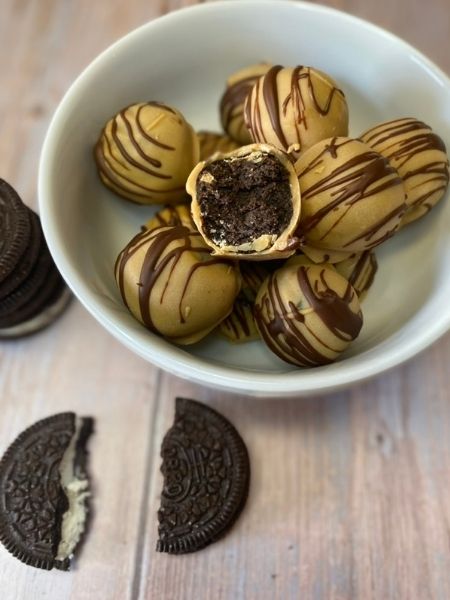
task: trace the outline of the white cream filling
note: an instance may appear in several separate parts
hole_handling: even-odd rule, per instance
[[[80,433],[82,419],[77,418],[76,426],[76,430],[64,455],[59,468],[61,484],[69,502],[68,510],[64,513],[61,528],[61,540],[58,547],[56,559],[62,561],[71,556],[80,539],[85,527],[87,517],[86,498],[90,496],[89,485],[87,478],[80,479],[75,474],[74,469],[76,446]]]

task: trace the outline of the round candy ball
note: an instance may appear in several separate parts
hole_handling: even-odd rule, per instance
[[[256,324],[262,338],[272,352],[285,361],[298,366],[309,367],[331,363],[340,355],[359,334],[363,323],[363,319],[357,294],[349,282],[334,270],[321,265],[306,266],[296,264],[278,269],[266,279],[258,293],[254,309]]]
[[[270,65],[265,63],[252,65],[240,70],[229,77],[226,83],[226,89],[222,96],[220,103],[220,116],[222,125],[225,132],[240,145],[245,145],[251,143],[252,139],[244,121],[244,104],[247,96],[258,79],[270,69]]]
[[[100,177],[104,184],[122,197],[140,204],[169,203],[176,203],[185,198],[185,183],[190,172],[199,159],[199,143],[196,133],[178,110],[157,102],[149,102],[132,105],[123,109],[107,122],[95,147],[95,157]]]
[[[213,250],[214,254],[249,260],[265,260],[288,257],[294,253],[298,240],[293,236],[300,215],[300,188],[294,167],[285,153],[270,145],[252,144],[225,154],[217,154],[196,166],[188,178],[186,188],[192,199],[191,209],[194,222],[206,242]]]
[[[169,205],[156,212],[154,216],[147,220],[147,221],[143,227],[145,229],[152,229],[159,228],[163,226],[171,226],[182,225],[193,231],[197,231],[195,224],[192,218],[189,205],[183,204],[177,204],[175,205]]]
[[[324,73],[311,67],[300,66],[293,68],[274,66],[256,82],[247,98],[244,112],[246,125],[253,141],[269,143],[291,154],[294,159],[299,157],[301,153],[323,139],[335,136],[348,136],[348,108],[344,94],[330,77]]]
[[[217,152],[224,153],[232,151],[238,148],[240,145],[227,135],[220,134],[208,131],[198,131],[198,136],[200,147],[200,162],[208,159]]]
[[[406,207],[403,182],[394,167],[382,156],[360,141],[344,137],[322,140],[303,154],[294,165],[299,179],[302,203],[302,210],[297,233],[302,235],[306,241],[304,251],[308,255],[308,247],[324,251],[341,253],[341,260],[356,252],[361,252],[373,248],[393,235],[398,229]],[[334,259],[330,262],[340,262]]]
[[[444,142],[428,125],[414,118],[403,118],[380,124],[366,131],[360,136],[363,142],[386,157],[397,170],[404,182],[406,194],[407,210],[402,220],[402,225],[414,221],[428,213],[444,195],[447,189],[449,181],[449,162]]]
[[[132,314],[150,330],[178,344],[185,345],[199,341],[220,323],[232,310],[234,301],[240,289],[240,277],[238,265],[222,258],[212,257],[200,234],[182,226],[173,226],[143,231],[133,238],[120,254],[116,262],[115,277],[124,302]]]

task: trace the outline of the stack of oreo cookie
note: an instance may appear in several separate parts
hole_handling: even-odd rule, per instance
[[[13,188],[0,178],[0,338],[12,338],[32,333],[48,325],[66,306],[71,296],[52,259],[43,234],[39,216],[24,204]]]

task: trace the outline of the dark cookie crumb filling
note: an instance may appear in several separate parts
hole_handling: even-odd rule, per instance
[[[263,154],[257,162],[245,158],[217,160],[208,164],[202,171],[197,181],[197,197],[200,208],[205,233],[214,243],[220,246],[226,245],[235,246],[250,242],[265,234],[280,235],[290,222],[293,212],[288,172],[278,159],[270,154]],[[207,173],[213,177],[213,181],[202,180]]]

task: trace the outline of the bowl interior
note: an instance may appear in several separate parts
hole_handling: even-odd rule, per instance
[[[418,224],[413,224],[378,249],[379,272],[363,306],[365,323],[360,337],[336,364],[311,370],[299,370],[277,359],[259,342],[234,346],[214,335],[192,347],[178,348],[147,332],[124,308],[114,281],[113,266],[118,253],[155,209],[135,206],[115,196],[99,182],[91,150],[105,121],[125,105],[139,101],[159,100],[179,108],[195,128],[219,130],[218,104],[227,75],[240,68],[261,60],[288,65],[304,64],[318,67],[333,76],[345,92],[350,108],[351,135],[356,136],[372,124],[397,117],[415,116],[432,125],[450,148],[450,84],[440,72],[417,52],[390,34],[352,17],[322,7],[276,0],[267,2],[217,2],[174,13],[136,30],[98,58],[79,78],[63,100],[50,128],[43,152],[40,173],[40,201],[44,228],[57,264],[80,299],[107,328],[137,353],[176,373],[209,384],[262,393],[303,392],[331,388],[371,375],[404,360],[438,337],[449,325],[450,259],[450,205],[445,201]]]

